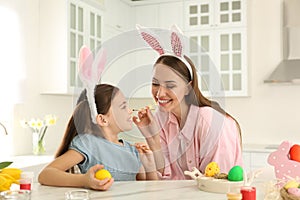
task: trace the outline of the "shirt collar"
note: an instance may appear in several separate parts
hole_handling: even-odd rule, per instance
[[[191,140],[194,136],[196,134],[194,134],[197,121],[198,121],[198,114],[197,110],[198,107],[192,104],[191,104],[188,112],[187,119],[185,123],[183,129],[182,127],[181,133],[187,140]],[[179,126],[176,116],[172,113],[170,111],[167,123],[169,124],[170,123],[176,124]]]

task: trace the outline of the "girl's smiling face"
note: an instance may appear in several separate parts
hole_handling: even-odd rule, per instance
[[[188,83],[174,71],[171,68],[166,65],[159,63],[155,65],[153,74],[152,85],[152,93],[153,97],[155,100],[164,111],[172,112],[178,109],[180,109],[180,104],[182,103],[186,103],[184,98],[188,93]]]
[[[111,126],[118,132],[131,130],[132,128],[132,115],[131,117],[132,111],[133,110],[129,109],[126,99],[121,91],[118,91],[112,101],[111,106],[109,112],[109,121]]]

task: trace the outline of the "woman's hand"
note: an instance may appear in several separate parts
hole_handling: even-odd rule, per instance
[[[155,119],[148,106],[146,106],[146,107],[139,110],[138,113],[138,117],[134,116],[133,119],[133,121],[139,129],[146,139],[148,139],[160,133],[160,129]]]
[[[144,136],[147,141],[147,143],[150,147],[151,150],[151,155],[153,155],[155,162],[156,166],[155,168],[161,172],[163,168],[164,170],[164,159],[163,154],[161,148],[160,140],[160,136],[161,130],[156,120],[152,114],[148,106],[144,108],[139,110],[138,115],[138,117],[134,116],[133,119],[134,122]],[[138,152],[141,152],[150,153],[147,149],[143,149]]]
[[[100,190],[104,191],[109,189],[113,183],[114,181],[114,179],[112,178],[108,178],[101,180],[96,179],[95,177],[95,173],[99,170],[105,167],[102,165],[97,164],[97,165],[92,166],[87,172],[85,175],[86,183],[86,187],[96,190]]]

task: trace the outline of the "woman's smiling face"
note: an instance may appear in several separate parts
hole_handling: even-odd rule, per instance
[[[180,104],[185,101],[184,97],[188,94],[188,83],[174,71],[169,67],[166,65],[159,63],[155,65],[153,73],[152,84],[152,93],[153,97],[160,107],[161,108],[165,111],[171,112],[179,108],[180,108]]]

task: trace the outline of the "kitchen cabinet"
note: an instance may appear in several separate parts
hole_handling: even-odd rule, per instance
[[[217,0],[213,1],[205,0],[194,0],[192,1],[185,1],[184,10],[184,14],[185,34],[189,37],[190,49],[190,56],[198,68],[198,72],[201,78],[199,80],[199,86],[205,95],[210,96],[248,96],[247,71],[247,51],[246,4],[246,0]]]
[[[243,147],[243,156],[244,168],[247,172],[264,168],[269,167],[271,167],[272,166],[268,164],[268,158],[271,153],[277,150],[276,147],[272,148],[268,148],[268,146],[260,145],[246,145],[246,147]]]
[[[40,1],[40,43],[41,89],[41,93],[58,93],[63,94],[74,93],[74,86],[80,85],[77,79],[77,58],[79,49],[82,44],[88,45],[92,50],[104,42],[134,28],[135,24],[139,24],[143,26],[168,29],[175,23],[182,29],[188,41],[189,55],[198,68],[199,80],[199,86],[205,96],[244,96],[248,95],[247,72],[247,55],[246,0],[216,0],[212,1],[204,0],[172,1],[137,5],[133,7],[119,0],[105,1],[105,5],[96,3],[99,1],[85,0],[53,0],[53,1]],[[120,55],[116,61],[110,65],[110,69],[106,70],[103,79],[115,85],[122,78],[123,74],[133,70],[133,66],[139,67],[148,64],[150,68],[157,56],[153,53],[140,51],[126,55]],[[151,98],[149,91],[150,83],[133,97]],[[114,70],[112,66],[116,66]]]
[[[159,3],[140,6],[136,6],[136,23],[140,24],[147,27],[159,27],[167,29],[173,24],[177,24],[183,31],[188,44],[189,55],[195,64],[197,68],[199,76],[199,87],[205,96],[214,96],[218,97],[227,96],[248,96],[247,51],[247,9],[246,0],[188,0],[186,1],[180,1],[165,3]],[[142,61],[148,60],[154,58],[147,55],[137,57],[137,65]]]
[[[159,28],[168,29],[174,24],[178,25],[179,27],[183,27],[183,2],[181,1],[171,1],[173,2],[163,3],[159,3],[147,5],[137,6],[135,8],[135,18],[136,24],[139,24],[146,27],[152,27]]]
[[[76,82],[77,76],[77,62],[79,50],[84,43],[93,50],[102,43],[102,14],[103,16],[101,5],[91,1],[71,0],[53,0],[49,1],[40,1],[39,5],[40,15],[40,61],[39,59],[41,73],[41,93],[60,94],[74,94],[75,86],[80,84]]]
[[[135,26],[134,22],[135,16],[133,9],[135,9],[131,7],[126,3],[121,0],[106,0],[105,3],[104,7],[105,7],[103,14],[104,20],[103,29],[104,29],[103,33],[103,37],[105,41],[113,37],[126,31],[132,30]]]

